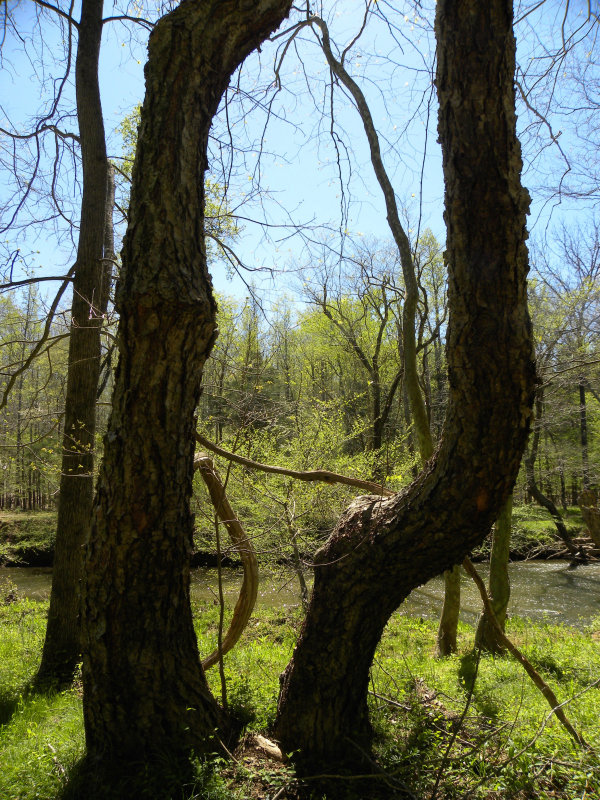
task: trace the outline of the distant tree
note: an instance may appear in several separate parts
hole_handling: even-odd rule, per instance
[[[510,598],[510,585],[508,573],[508,566],[510,551],[512,512],[512,494],[501,510],[492,533],[492,544],[490,558],[488,593],[496,621],[501,631],[504,633],[508,606]],[[493,653],[500,653],[504,651],[504,643],[499,637],[497,628],[484,610],[478,622],[475,638],[475,646]]]
[[[400,362],[395,344],[397,329],[402,326],[402,300],[404,291],[397,277],[398,268],[397,257],[393,250],[377,250],[366,243],[341,265],[341,274],[335,275],[331,269],[311,270],[311,276],[303,283],[303,293],[315,308],[319,309],[329,321],[334,340],[348,352],[363,376],[358,382],[357,387],[360,394],[368,397],[368,433],[365,443],[368,450],[379,451],[384,446],[385,430],[394,407],[394,401],[404,373],[404,365]],[[381,466],[376,470],[381,478]]]
[[[0,392],[5,391],[14,374],[18,373],[0,414],[0,439],[2,455],[0,459],[0,508],[31,510],[53,508],[60,470],[58,457],[66,372],[66,356],[65,345],[67,334],[60,318],[56,319],[49,328],[42,358],[35,359],[27,370],[22,368],[39,339],[46,324],[45,309],[35,285],[30,285],[21,293],[14,289],[0,297],[0,352],[2,359],[0,378]]]
[[[114,252],[105,252],[105,236],[107,225],[112,229],[112,205],[107,209],[109,174],[98,77],[98,65],[103,24],[103,0],[82,0],[80,20],[77,24],[77,52],[75,70],[77,106],[83,177],[83,186],[76,262],[73,268],[73,288],[70,327],[68,372],[63,430],[63,450],[59,505],[52,588],[44,648],[37,678],[41,681],[70,681],[80,657],[79,592],[82,570],[82,548],[88,534],[92,508],[97,394],[100,373],[101,333],[107,310]]]

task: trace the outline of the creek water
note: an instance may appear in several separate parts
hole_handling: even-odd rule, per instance
[[[588,624],[591,618],[600,613],[600,562],[569,569],[568,562],[558,561],[540,561],[536,562],[516,562],[510,565],[511,597],[508,614],[571,625],[581,628]],[[292,571],[282,570],[265,571],[261,575],[258,603],[271,608],[297,606],[299,599],[296,579]],[[0,568],[0,584],[6,578],[14,584],[21,595],[34,599],[45,599],[49,596],[52,570],[39,568]],[[443,596],[443,578],[439,577],[412,592],[400,609],[400,613],[415,617],[436,618],[439,614]],[[191,592],[193,600],[216,600],[217,569],[196,569],[192,571]],[[477,589],[469,578],[463,573],[461,607],[461,620],[474,625],[479,615],[481,606]],[[242,578],[241,570],[226,569],[222,572],[226,600],[234,605]],[[481,575],[487,579],[488,567],[485,563],[476,565]]]

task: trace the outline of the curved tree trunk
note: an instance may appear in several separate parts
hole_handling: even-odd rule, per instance
[[[103,290],[104,267],[103,248],[106,220],[108,165],[98,77],[98,64],[102,31],[103,0],[82,0],[76,61],[76,96],[83,171],[83,189],[77,259],[74,271],[59,503],[53,575],[48,620],[42,658],[37,677],[38,682],[70,682],[80,657],[80,587],[82,572],[82,548],[88,535],[93,503],[93,479],[97,393],[100,370],[101,331],[108,295]]]
[[[306,771],[341,764],[355,770],[360,760],[356,746],[367,751],[372,737],[367,710],[368,677],[373,655],[389,617],[413,588],[458,562],[486,535],[514,485],[529,426],[535,373],[526,296],[527,259],[525,221],[529,199],[520,182],[520,147],[516,138],[513,88],[515,45],[512,29],[512,3],[507,0],[437,0],[439,128],[445,172],[450,321],[448,335],[449,405],[442,444],[419,477],[407,490],[390,499],[367,497],[357,499],[341,518],[327,544],[317,553],[314,588],[308,613],[292,659],[283,675],[276,728],[285,750],[298,750],[298,766]]]
[[[405,294],[402,318],[402,343],[404,388],[406,395],[422,462],[426,462],[433,455],[434,447],[427,404],[420,385],[417,363],[417,343],[415,329],[419,292],[414,262],[408,237],[400,221],[394,190],[381,157],[379,138],[364,94],[345,69],[342,63],[335,58],[331,49],[327,25],[322,20],[313,18],[322,33],[322,46],[330,68],[352,94],[361,117],[370,148],[372,166],[384,196],[388,221],[400,258],[405,286]],[[437,654],[443,657],[457,651],[457,631],[460,609],[460,564],[451,569],[444,572],[444,598],[437,638]],[[381,403],[379,377],[379,372],[374,361],[373,370],[373,412],[374,426],[373,449],[378,450],[382,446],[383,424],[380,409]]]
[[[215,306],[204,247],[204,179],[207,139],[212,119],[234,69],[281,21],[291,6],[289,0],[185,0],[172,12],[161,19],[150,36],[146,83],[118,296],[120,357],[86,560],[83,596],[83,641],[84,720],[89,760],[105,773],[133,761],[156,765],[168,761],[168,755],[183,756],[193,747],[198,753],[215,750],[214,732],[227,722],[209,691],[200,663],[189,601],[189,558],[192,546],[193,520],[189,502],[192,490],[195,417],[203,365],[216,338]]]

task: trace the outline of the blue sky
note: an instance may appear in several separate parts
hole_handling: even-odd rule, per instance
[[[290,224],[317,223],[358,236],[388,237],[379,187],[373,182],[364,133],[357,114],[339,91],[334,100],[342,144],[353,156],[343,167],[348,217],[342,220],[339,208],[341,193],[334,144],[328,130],[329,121],[310,98],[308,89],[317,87],[323,102],[330,102],[324,87],[329,74],[324,59],[316,47],[301,43],[301,58],[312,60],[312,87],[303,79],[301,62],[295,52],[289,52],[284,65],[285,85],[274,102],[274,114],[266,131],[265,149],[276,155],[262,154],[261,191],[265,194],[260,203],[243,202],[258,189],[254,167],[258,156],[251,152],[244,165],[236,164],[238,178],[230,187],[232,205],[244,204],[242,214],[284,227],[268,229],[272,240],[268,245],[259,227],[246,222],[236,247],[243,261],[253,268],[264,266],[280,270],[307,256],[297,237],[291,236]],[[395,45],[389,38],[382,43],[382,26],[367,35],[350,67],[358,74],[364,70],[366,92],[370,95],[374,115],[388,138],[386,161],[398,187],[399,200],[416,217],[421,143],[415,140],[394,154],[401,137],[394,131],[403,125],[409,105],[408,95],[414,90],[416,61],[410,47],[401,58],[406,63],[386,63],[386,57]],[[121,24],[106,25],[101,55],[101,88],[106,130],[112,155],[119,155],[120,143],[116,129],[124,115],[143,97],[144,44],[132,46],[127,29]],[[22,130],[27,128],[27,119],[35,115],[52,85],[41,86],[32,73],[31,55],[16,47],[4,49],[9,68],[0,74],[4,113]],[[72,261],[71,248],[57,246],[52,230],[46,228],[37,239],[27,235],[21,248],[41,251],[33,263],[47,273],[55,274]],[[328,16],[332,32],[345,45],[360,25],[362,4],[356,1],[338,4]],[[265,46],[261,55],[249,59],[244,68],[244,85],[250,93],[254,86],[271,80],[274,47]],[[439,176],[425,178],[424,222],[436,228],[441,236],[441,182]],[[238,122],[236,129],[249,147],[262,135],[265,117],[259,108]],[[214,280],[219,292],[245,292],[239,281],[227,282],[222,268],[214,267]],[[372,83],[376,73],[391,85],[397,74],[403,91],[385,94]],[[33,2],[18,8],[22,29],[29,32],[34,26]],[[60,51],[60,38],[57,29],[46,28],[51,50]],[[412,24],[408,16],[400,22],[409,31]],[[70,84],[66,94],[72,104],[73,90]],[[435,136],[431,135],[429,147],[435,146]],[[382,58],[377,58],[377,48],[382,49]],[[435,135],[435,114],[431,126]]]
[[[272,115],[267,128],[264,108],[230,104],[231,135],[249,152],[235,158],[228,200],[244,216],[269,223],[268,229],[246,221],[236,246],[240,258],[253,269],[264,267],[275,270],[275,279],[261,282],[260,273],[250,272],[246,278],[261,283],[261,292],[289,291],[295,285],[294,267],[308,266],[315,257],[292,228],[302,223],[325,226],[309,235],[351,248],[352,239],[389,238],[381,193],[374,180],[361,122],[349,99],[337,88],[334,94],[336,140],[330,133],[328,69],[310,31],[306,30],[296,39],[297,51],[291,46],[282,67],[282,90],[273,98]],[[384,159],[395,186],[399,205],[407,210],[407,227],[416,230],[421,212],[421,229],[428,226],[443,241],[441,156],[436,141],[436,104],[427,92],[434,47],[431,29],[407,2],[405,14],[382,2],[380,8],[387,14],[389,25],[382,19],[373,20],[347,58],[347,68],[365,91],[381,135]],[[110,154],[120,155],[120,139],[116,130],[122,118],[143,96],[144,32],[134,27],[139,43],[132,39],[131,28],[118,23],[106,25],[101,56],[101,92]],[[22,130],[52,89],[50,67],[44,71],[45,85],[39,82],[41,71],[31,46],[24,50],[7,40],[4,46],[4,68],[0,74],[0,94],[3,112]],[[53,230],[46,226],[19,243],[24,253],[35,250],[30,264],[48,274],[61,273],[73,260],[69,244],[59,245]],[[324,14],[334,39],[344,48],[360,28],[364,3],[354,0],[327,4]],[[257,96],[272,79],[277,41],[247,59],[239,83],[250,96]],[[556,29],[562,3],[547,0],[542,15],[532,15],[522,26],[523,32]],[[216,289],[223,293],[243,295],[247,292],[241,280],[228,281],[224,267],[215,263],[212,270]],[[22,32],[34,31],[34,4],[29,0],[16,7]],[[59,29],[45,26],[48,45],[44,58],[62,53]],[[543,227],[552,205],[535,196],[533,219]],[[537,163],[552,173],[554,154],[541,148]],[[264,135],[264,151],[261,157],[261,181],[257,182],[258,140]],[[336,145],[342,156],[342,192],[336,157]],[[73,104],[72,86],[66,88],[66,107]],[[525,181],[536,182],[536,172],[530,169]],[[214,124],[217,135],[224,118],[221,113]],[[346,202],[347,218],[340,211],[342,195]],[[522,59],[528,59],[527,49],[521,45]],[[560,216],[569,204],[564,204],[554,216]],[[64,186],[70,185],[67,169]],[[422,158],[427,142],[427,160]]]

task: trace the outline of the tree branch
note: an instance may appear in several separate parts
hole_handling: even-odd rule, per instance
[[[303,481],[310,482],[319,481],[331,484],[338,483],[363,489],[373,494],[384,496],[392,496],[396,493],[379,484],[355,478],[324,470],[298,471],[261,463],[227,451],[204,438],[200,433],[196,432],[195,437],[196,441],[209,450],[226,459],[247,467],[269,473],[291,477]]]

